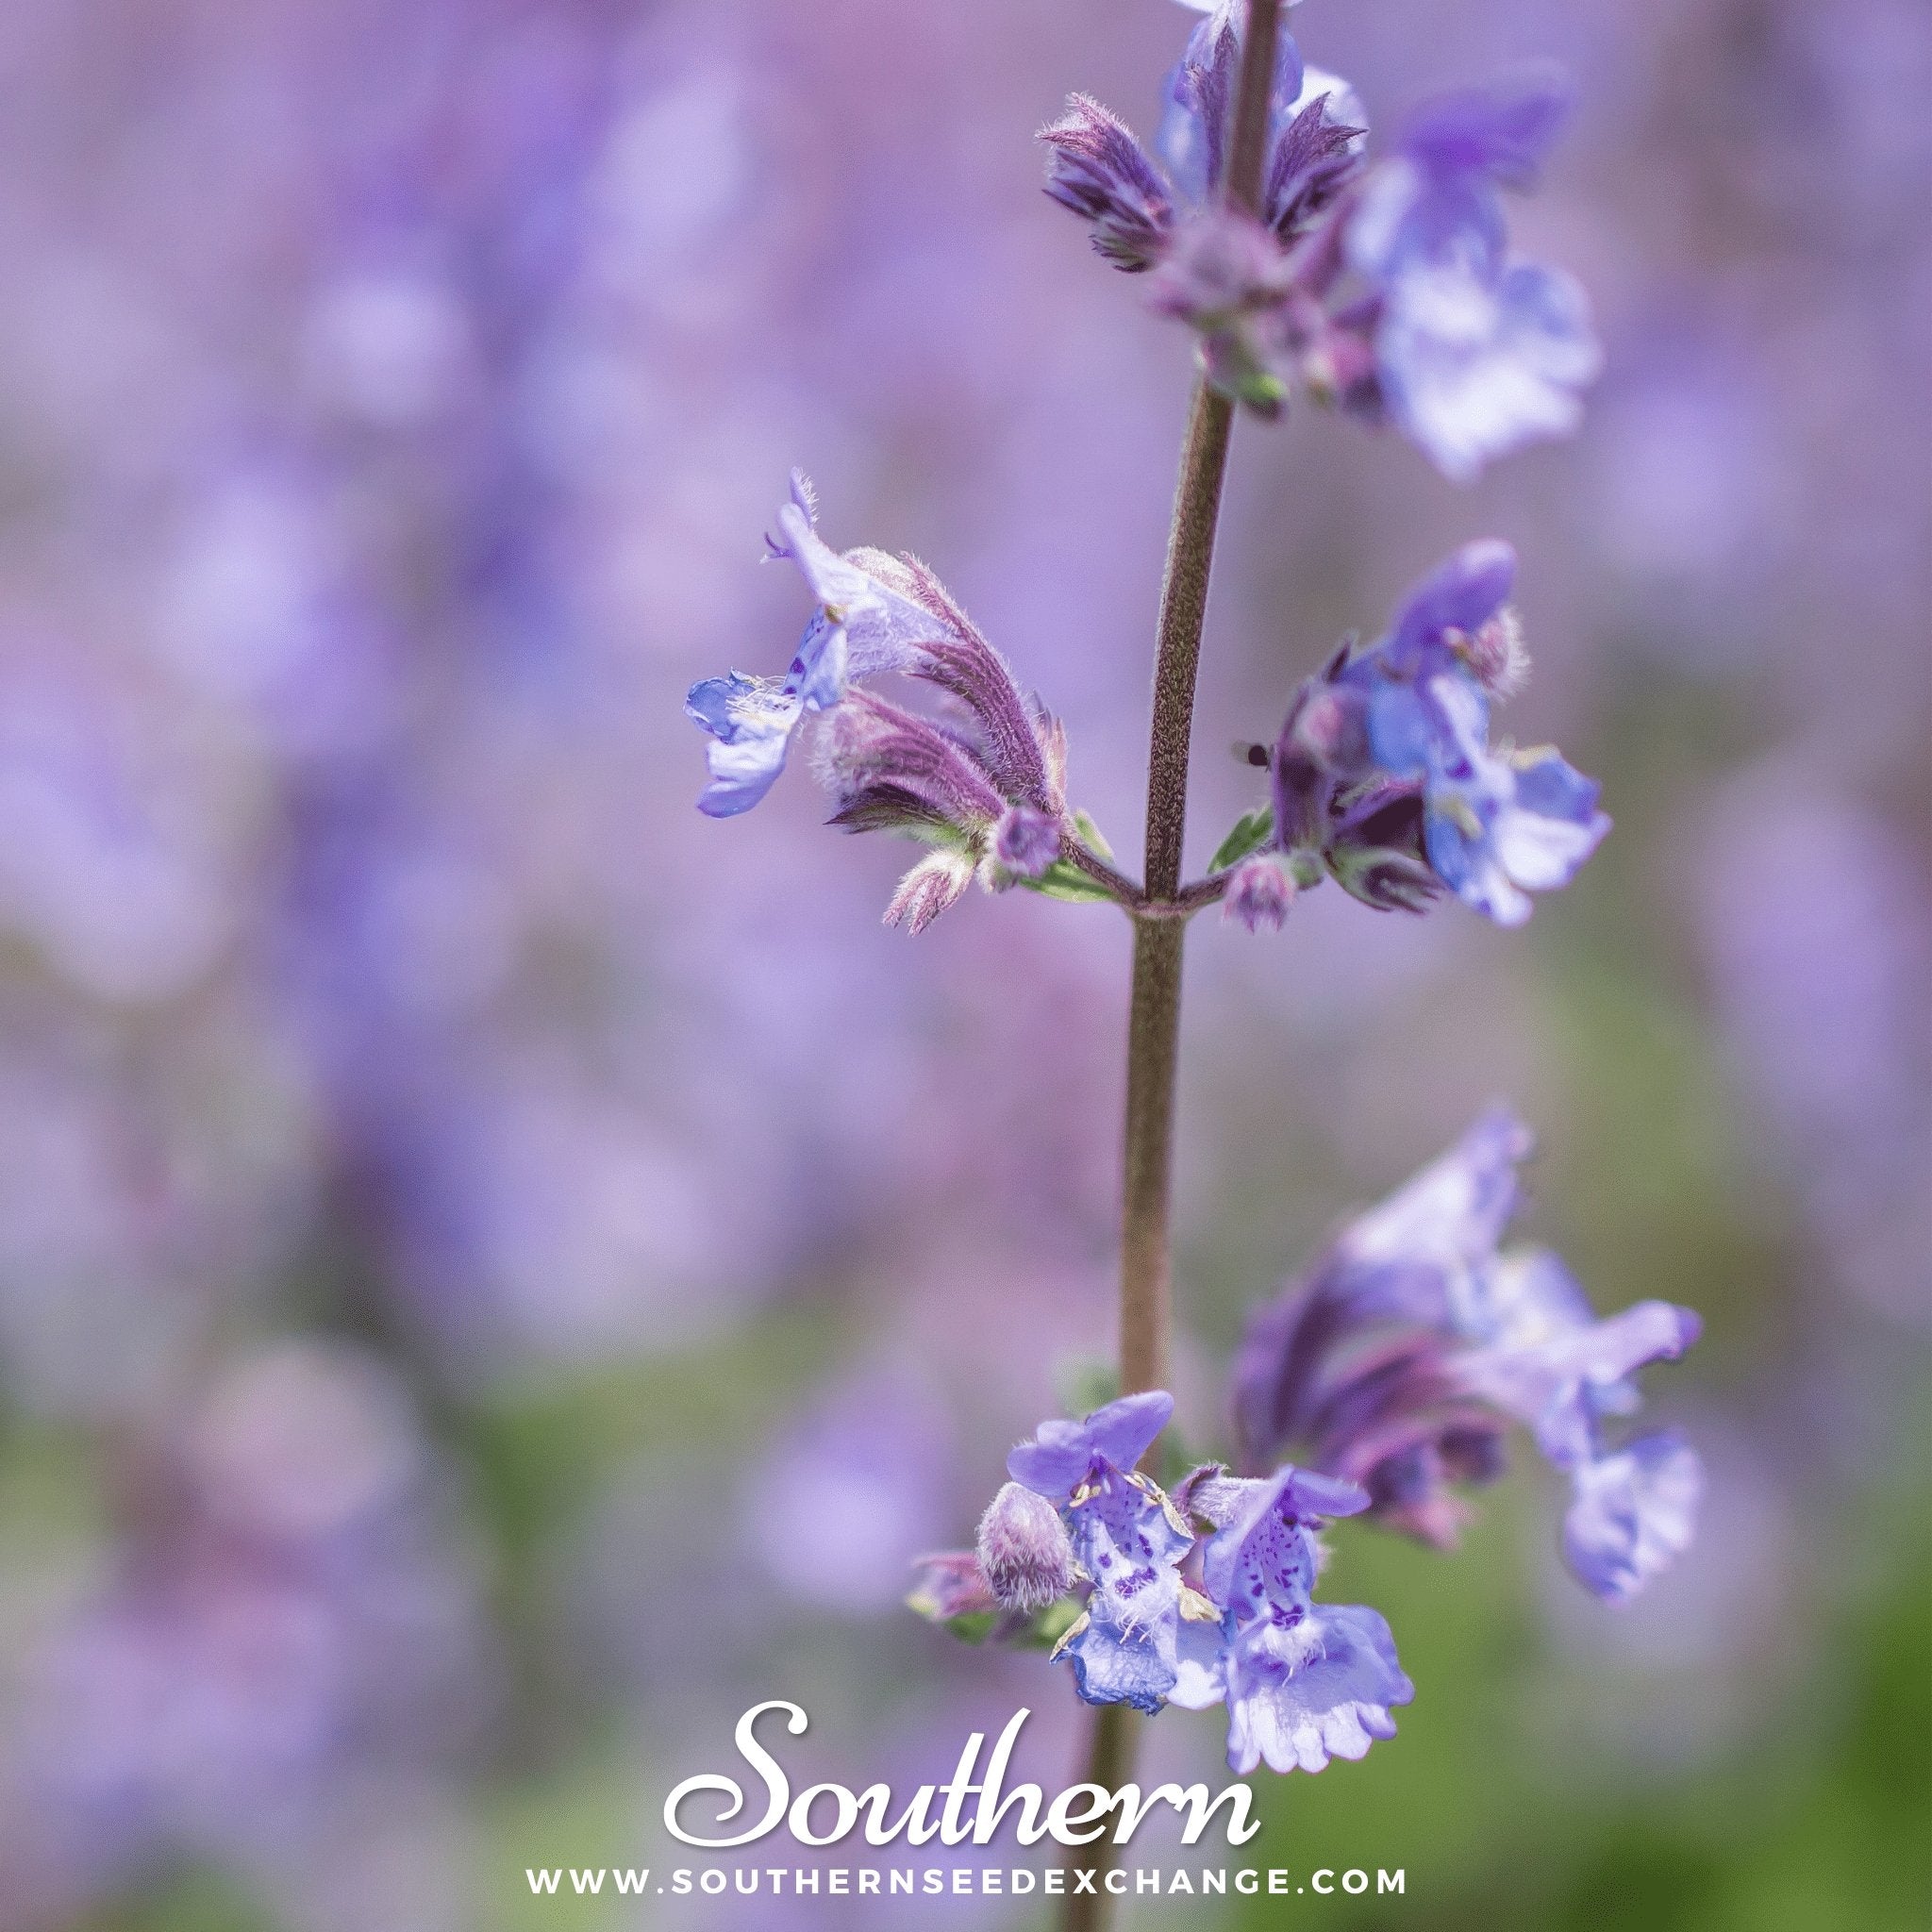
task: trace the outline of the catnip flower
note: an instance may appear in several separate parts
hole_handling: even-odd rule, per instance
[[[934,1623],[946,1624],[957,1618],[995,1614],[1001,1607],[974,1551],[940,1552],[913,1559],[914,1584],[906,1600],[908,1607]]]
[[[1409,594],[1387,638],[1347,668],[1342,678],[1366,695],[1368,750],[1377,772],[1422,785],[1424,851],[1436,875],[1464,903],[1505,926],[1520,924],[1531,915],[1529,892],[1566,886],[1607,833],[1611,821],[1597,807],[1598,786],[1576,772],[1552,748],[1490,747],[1488,732],[1491,697],[1522,678],[1523,657],[1518,627],[1507,603],[1515,574],[1515,553],[1500,541],[1464,545]]]
[[[1400,1666],[1390,1627],[1380,1613],[1362,1606],[1316,1605],[1312,1594],[1323,1557],[1317,1536],[1323,1520],[1367,1510],[1371,1499],[1357,1485],[1290,1466],[1266,1480],[1230,1477],[1218,1468],[1197,1472],[1181,1491],[1185,1506],[1216,1526],[1202,1554],[1204,1591],[1223,1616],[1219,1655],[1199,1679],[1180,1685],[1172,1701],[1198,1708],[1225,1700],[1229,1714],[1227,1759],[1234,1772],[1246,1775],[1263,1763],[1276,1772],[1323,1770],[1333,1757],[1359,1760],[1375,1740],[1395,1735],[1391,1708],[1413,1701],[1414,1687]]]
[[[1357,1758],[1395,1729],[1390,1708],[1413,1699],[1386,1622],[1371,1608],[1315,1604],[1322,1521],[1369,1509],[1370,1495],[1351,1480],[1288,1467],[1265,1481],[1231,1475],[1219,1463],[1194,1470],[1172,1499],[1138,1466],[1172,1415],[1172,1396],[1151,1391],[1108,1404],[1079,1423],[1051,1419],[1008,1457],[1009,1476],[981,1522],[976,1551],[921,1557],[909,1606],[936,1623],[992,1613],[991,1636],[1041,1641],[1041,1612],[1058,1639],[1052,1655],[1071,1661],[1077,1694],[1090,1705],[1125,1703],[1141,1711],[1228,1706],[1228,1761],[1237,1772],[1322,1770],[1333,1757]]]
[[[1450,1485],[1484,1483],[1501,1472],[1503,1437],[1513,1424],[1527,1427],[1542,1455],[1572,1482],[1563,1545],[1571,1570],[1600,1598],[1625,1601],[1690,1545],[1702,1482],[1699,1457],[1678,1434],[1661,1433],[1612,1447],[1605,1425],[1641,1406],[1633,1376],[1647,1364],[1682,1356],[1702,1325],[1693,1311],[1653,1300],[1598,1321],[1579,1287],[1553,1253],[1498,1247],[1517,1200],[1516,1168],[1531,1146],[1526,1128],[1501,1108],[1480,1118],[1456,1145],[1389,1199],[1344,1228],[1306,1275],[1253,1319],[1234,1368],[1234,1407],[1246,1466],[1257,1470],[1291,1446],[1315,1469],[1361,1484],[1374,1517],[1437,1546],[1453,1545],[1467,1509]]]
[[[1224,178],[1232,143],[1244,8],[1223,0],[1207,6],[1164,89],[1157,163],[1120,119],[1084,94],[1041,134],[1049,149],[1046,192],[1087,223],[1096,250],[1119,270],[1150,274],[1152,306],[1193,326],[1209,384],[1266,419],[1279,415],[1296,388],[1371,425],[1391,422],[1449,477],[1467,481],[1490,459],[1532,441],[1571,432],[1601,359],[1582,289],[1564,272],[1514,257],[1507,244],[1501,189],[1528,186],[1567,113],[1568,89],[1544,73],[1435,98],[1412,116],[1384,159],[1370,161],[1362,104],[1346,83],[1306,65],[1291,37],[1279,35],[1258,192],[1252,212],[1229,204]]]
[[[686,712],[714,741],[708,750],[710,778],[698,808],[711,817],[732,816],[749,809],[761,800],[784,767],[794,735],[807,713],[829,709],[845,698],[850,680],[916,668],[919,646],[944,641],[941,620],[880,575],[878,565],[897,575],[895,560],[860,549],[841,557],[817,536],[815,494],[802,471],[792,471],[790,500],[778,512],[778,534],[765,537],[769,558],[795,561],[818,604],[782,681],[733,672],[691,686]]]
[[[1078,1424],[1054,1419],[1041,1424],[1034,1438],[1011,1451],[1007,1465],[1011,1481],[1049,1502],[1063,1517],[1075,1561],[1091,1587],[1083,1611],[1062,1638],[1054,1654],[1071,1659],[1078,1695],[1091,1704],[1126,1703],[1150,1714],[1159,1709],[1177,1682],[1182,1619],[1212,1622],[1211,1607],[1184,1583],[1180,1565],[1195,1541],[1190,1526],[1159,1487],[1136,1466],[1171,1418],[1174,1398],[1164,1391],[1146,1391],[1111,1402]]]
[[[977,879],[991,891],[1043,874],[1060,857],[1065,818],[1065,738],[1058,721],[1021,691],[1009,669],[928,569],[916,560],[861,548],[839,555],[819,538],[810,486],[794,471],[791,499],[779,511],[777,535],[766,537],[769,556],[796,562],[818,603],[785,677],[776,681],[734,672],[692,686],[686,713],[708,734],[709,781],[698,808],[713,817],[734,816],[754,807],[774,783],[807,718],[820,716],[813,765],[836,804],[831,823],[849,832],[885,830],[911,838],[933,848],[904,875],[885,917],[917,934]],[[937,714],[915,711],[866,687],[866,681],[894,673],[936,692]]]
[[[1499,541],[1466,544],[1409,592],[1386,635],[1363,651],[1346,645],[1297,691],[1270,758],[1272,824],[1265,849],[1284,856],[1299,884],[1313,884],[1326,872],[1353,895],[1380,909],[1421,910],[1444,891],[1499,924],[1521,925],[1533,910],[1529,893],[1566,886],[1611,826],[1597,804],[1598,788],[1548,746],[1524,749],[1489,741],[1490,705],[1519,688],[1527,670],[1520,625],[1507,601],[1516,569],[1514,552]]]
[[[1048,148],[1046,193],[1089,223],[1096,251],[1124,273],[1143,273],[1164,258],[1177,230],[1216,205],[1231,143],[1242,8],[1221,4],[1194,27],[1179,62],[1168,76],[1157,145],[1165,170],[1156,164],[1124,123],[1088,95],[1072,95],[1065,115],[1041,132]],[[1362,138],[1359,101],[1344,81],[1306,65],[1293,40],[1284,32],[1278,37],[1258,224],[1278,248],[1309,227],[1353,172]]]

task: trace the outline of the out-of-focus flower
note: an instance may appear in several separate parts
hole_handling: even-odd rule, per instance
[[[1822,745],[1812,741],[1739,774],[1711,802],[1686,852],[1683,894],[1709,961],[1719,1017],[1753,1104],[1739,1110],[1748,1132],[1801,1205],[1816,1240],[1819,1273],[1894,1320],[1923,1327],[1932,1317],[1932,1252],[1924,1174],[1932,1169],[1932,1060],[1922,992],[1932,971],[1932,915],[1923,869],[1897,826],[1826,774]],[[1790,881],[1806,881],[1794,902]]]
[[[1279,35],[1258,190],[1252,213],[1229,205],[1225,192],[1245,8],[1224,3],[1205,11],[1167,83],[1158,142],[1166,181],[1122,121],[1083,94],[1048,128],[1048,194],[1088,222],[1097,251],[1124,272],[1152,271],[1152,306],[1196,329],[1203,370],[1213,386],[1264,418],[1279,415],[1296,385],[1370,424],[1391,419],[1450,477],[1465,481],[1497,454],[1574,428],[1600,359],[1585,295],[1569,275],[1509,255],[1498,185],[1525,185],[1563,120],[1568,90],[1547,75],[1439,97],[1412,118],[1388,159],[1368,164],[1361,103],[1345,83],[1306,66],[1292,38]]]
[[[1565,1554],[1581,1582],[1607,1600],[1627,1599],[1690,1543],[1702,1476],[1694,1450],[1673,1433],[1609,1447],[1603,1424],[1640,1407],[1632,1376],[1648,1362],[1677,1357],[1696,1341],[1701,1323],[1692,1311],[1652,1300],[1601,1322],[1558,1259],[1545,1251],[1499,1252],[1497,1243],[1516,1204],[1515,1167],[1531,1144],[1523,1125],[1500,1108],[1479,1119],[1456,1147],[1384,1203],[1345,1228],[1306,1275],[1253,1318],[1234,1370],[1234,1408],[1248,1467],[1263,1467],[1286,1446],[1299,1447],[1313,1467],[1362,1484],[1374,1516],[1439,1546],[1454,1543],[1464,1512],[1449,1485],[1488,1481],[1501,1471],[1500,1437],[1510,1421],[1526,1424],[1545,1457],[1572,1478],[1573,1500],[1565,1526]]]
[[[844,1379],[787,1428],[754,1471],[746,1486],[743,1512],[757,1560],[775,1583],[799,1603],[861,1612],[889,1609],[901,1600],[906,1552],[927,1545],[937,1535],[946,1431],[921,1379],[877,1368]]]
[[[1611,826],[1597,806],[1598,788],[1549,747],[1527,749],[1488,742],[1489,702],[1520,686],[1527,669],[1520,625],[1507,603],[1516,561],[1508,545],[1491,541],[1464,545],[1410,592],[1385,636],[1358,654],[1346,645],[1297,690],[1270,757],[1272,802],[1266,849],[1284,855],[1299,882],[1314,883],[1325,870],[1353,895],[1380,909],[1421,910],[1442,889],[1503,925],[1519,925],[1531,915],[1529,892],[1565,886]]]
[[[80,1883],[108,1882],[155,1857],[186,1851],[250,1869],[326,1841],[358,1790],[446,1774],[477,1720],[482,1626],[475,1581],[437,1506],[422,1442],[403,1391],[383,1368],[349,1351],[302,1343],[240,1362],[166,1440],[137,1459],[116,1572],[32,1663],[22,1739],[35,1815],[50,1845],[66,1848]]]
[[[1267,1480],[1225,1476],[1220,1470],[1198,1471],[1183,1491],[1185,1506],[1216,1526],[1202,1554],[1204,1591],[1223,1615],[1224,1650],[1207,1670],[1178,1686],[1171,1701],[1197,1709],[1225,1699],[1229,1711],[1228,1763],[1239,1774],[1252,1774],[1262,1762],[1274,1772],[1320,1772],[1334,1757],[1360,1759],[1375,1740],[1395,1735],[1390,1707],[1412,1702],[1415,1688],[1400,1667],[1387,1620],[1368,1607],[1315,1605],[1312,1594],[1322,1557],[1317,1538],[1322,1520],[1367,1509],[1370,1497],[1356,1484],[1288,1466]]]
[[[1526,184],[1565,119],[1570,92],[1559,76],[1539,74],[1512,83],[1446,95],[1423,108],[1405,130],[1392,156],[1367,178],[1345,232],[1347,262],[1375,292],[1374,333],[1381,400],[1401,428],[1452,478],[1467,480],[1489,459],[1529,441],[1571,432],[1581,416],[1581,392],[1596,375],[1601,361],[1583,289],[1564,273],[1508,254],[1498,184]]]
[[[1157,311],[1189,323],[1200,336],[1202,364],[1213,385],[1265,419],[1278,415],[1287,401],[1291,385],[1281,371],[1290,359],[1283,298],[1292,285],[1287,256],[1263,225],[1238,208],[1208,207],[1191,213],[1175,227],[1150,283],[1150,304]]]
[[[958,1617],[994,1614],[1001,1607],[974,1551],[941,1552],[914,1558],[915,1583],[906,1599],[908,1606],[932,1622],[946,1624]]]

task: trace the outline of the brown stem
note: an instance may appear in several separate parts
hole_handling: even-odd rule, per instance
[[[1136,922],[1129,1030],[1120,1300],[1120,1384],[1124,1394],[1164,1386],[1171,1312],[1170,1198],[1184,921],[1163,919]]]
[[[1158,613],[1145,842],[1145,876],[1148,894],[1156,900],[1171,900],[1179,887],[1195,684],[1215,536],[1232,424],[1232,404],[1202,380],[1197,384],[1182,455]]]
[[[1236,115],[1224,189],[1230,201],[1258,214],[1276,57],[1279,43],[1280,11],[1278,0],[1248,0],[1244,25],[1242,57],[1237,84]]]
[[[1171,1294],[1169,1232],[1173,1132],[1184,920],[1163,917],[1137,921],[1130,1011],[1121,1276],[1121,1381],[1124,1393],[1158,1385],[1165,1373]],[[1232,425],[1232,404],[1203,381],[1197,384],[1182,454],[1158,620],[1145,845],[1145,893],[1155,908],[1174,908],[1180,890],[1194,694],[1215,539]],[[1248,0],[1225,192],[1232,200],[1253,208],[1258,193],[1279,26],[1277,0]]]
[[[1158,612],[1146,825],[1144,902],[1135,912],[1135,944],[1129,1025],[1120,1303],[1122,1392],[1160,1386],[1166,1375],[1171,1315],[1170,1199],[1185,912],[1181,875],[1194,692],[1215,538],[1232,425],[1233,405],[1203,381],[1196,386],[1182,454]],[[1235,122],[1224,191],[1231,203],[1257,209],[1279,26],[1278,0],[1247,0]],[[1085,1780],[1116,1790],[1131,1772],[1138,1723],[1123,1707],[1094,1710]],[[1110,1835],[1099,1843],[1074,1849],[1069,1870],[1096,1872],[1096,1891],[1069,1893],[1060,1915],[1061,1932],[1104,1932],[1111,1918],[1111,1898],[1097,1887],[1116,1856]]]
[[[1089,1748],[1081,1781],[1117,1791],[1132,1775],[1139,1740],[1140,1721],[1135,1713],[1121,1704],[1095,1708],[1089,1735]],[[1069,1890],[1060,1916],[1062,1932],[1104,1932],[1111,1913],[1112,1896],[1105,1890],[1105,1875],[1119,1860],[1111,1828],[1097,1841],[1069,1848],[1065,1862],[1070,1889],[1077,1884],[1076,1873],[1092,1872],[1093,1891]]]

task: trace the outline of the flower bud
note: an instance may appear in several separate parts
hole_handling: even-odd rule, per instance
[[[971,884],[976,867],[971,856],[955,849],[941,847],[921,859],[903,877],[883,917],[887,925],[905,925],[909,935],[916,936],[963,894]]]
[[[1125,273],[1142,273],[1158,259],[1174,217],[1166,186],[1131,132],[1119,119],[1088,95],[1074,94],[1069,98],[1067,113],[1040,133],[1049,149],[1046,193],[1091,225],[1093,246],[1109,263]]]
[[[1069,1535],[1054,1504],[1015,1481],[1003,1486],[983,1516],[977,1534],[978,1563],[997,1601],[1005,1607],[1031,1612],[1055,1602],[1072,1588],[1075,1570]]]
[[[906,1600],[908,1607],[930,1622],[944,1624],[961,1616],[993,1613],[998,1607],[976,1557],[970,1552],[944,1552],[915,1558],[915,1584]]]
[[[1060,833],[1058,823],[1044,813],[1024,806],[1010,808],[998,822],[993,848],[998,861],[1009,871],[1026,877],[1039,877],[1048,870],[1059,856]]]
[[[1199,332],[1201,361],[1213,387],[1267,419],[1278,415],[1288,399],[1295,345],[1286,304],[1293,283],[1288,258],[1276,236],[1241,209],[1215,206],[1191,214],[1175,229],[1151,279],[1150,305],[1158,312],[1188,322]]]
[[[1264,851],[1241,862],[1233,874],[1224,904],[1224,919],[1240,923],[1251,933],[1281,930],[1296,892],[1296,885],[1281,855]]]

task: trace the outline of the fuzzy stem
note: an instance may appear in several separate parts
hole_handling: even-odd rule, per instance
[[[1129,1027],[1121,1278],[1121,1386],[1124,1393],[1159,1386],[1166,1370],[1171,1292],[1169,1218],[1184,920],[1137,921]],[[1232,426],[1233,405],[1202,379],[1197,383],[1181,458],[1158,620],[1145,843],[1145,894],[1156,906],[1172,907],[1180,893],[1194,692],[1215,540]],[[1253,209],[1259,190],[1279,30],[1278,0],[1248,0],[1225,192],[1230,201]]]
[[[1129,1024],[1120,1300],[1121,1388],[1124,1394],[1160,1386],[1166,1376],[1171,1313],[1170,1201],[1185,917],[1137,916]],[[1198,381],[1182,452],[1158,620],[1145,845],[1145,892],[1155,907],[1178,910],[1194,693],[1213,552],[1233,420],[1233,403]],[[1258,203],[1279,28],[1279,0],[1247,0],[1228,170],[1222,188],[1230,203],[1256,211]],[[1093,1712],[1085,1780],[1116,1790],[1131,1774],[1140,1727],[1124,1708],[1112,1705]],[[1062,1932],[1104,1932],[1111,1919],[1111,1898],[1096,1889],[1094,1893],[1069,1893],[1061,1917]],[[1070,1866],[1104,1874],[1115,1858],[1110,1835],[1096,1844],[1074,1848]]]

